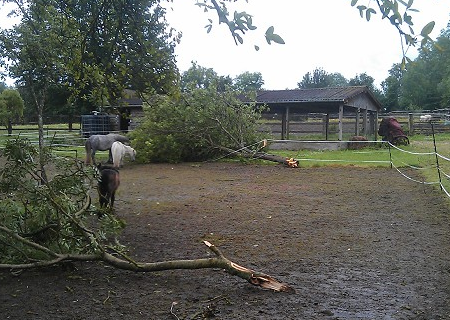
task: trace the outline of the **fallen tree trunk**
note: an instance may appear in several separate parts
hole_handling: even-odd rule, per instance
[[[223,150],[230,154],[238,155],[245,158],[254,159],[260,159],[279,163],[291,167],[298,167],[298,161],[292,158],[288,158],[259,151],[253,151],[247,148],[243,148],[239,150],[234,150],[224,147],[219,148]],[[261,149],[267,145],[265,141]]]
[[[228,273],[246,280],[253,285],[279,292],[295,293],[295,289],[288,285],[280,282],[270,276],[263,273],[257,272],[237,264],[231,261],[224,256],[217,247],[205,240],[204,243],[216,256],[215,258],[209,258],[186,260],[178,260],[146,263],[136,262],[129,258],[122,255],[121,259],[112,254],[105,251],[102,251],[96,254],[62,254],[56,253],[41,245],[24,238],[4,226],[0,226],[0,230],[17,240],[46,254],[51,257],[51,259],[20,264],[0,264],[0,269],[17,270],[44,267],[59,264],[65,262],[88,261],[101,261],[114,267],[120,269],[138,272],[150,272],[179,269],[219,268],[224,270]]]

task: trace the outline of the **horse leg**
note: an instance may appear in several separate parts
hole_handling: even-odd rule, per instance
[[[111,194],[110,201],[110,207],[113,208],[115,199],[115,192],[114,190]]]
[[[100,190],[102,189],[100,186],[99,193],[99,198],[100,208],[107,207],[109,200],[108,202],[108,197],[107,192],[104,191],[106,190]]]
[[[111,148],[109,150],[109,157],[108,162],[109,164],[113,163],[113,158]]]

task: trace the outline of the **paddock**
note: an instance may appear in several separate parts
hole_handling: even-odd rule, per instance
[[[140,165],[132,163],[121,169],[121,185],[116,196],[115,213],[126,221],[127,227],[119,240],[130,247],[130,256],[137,261],[153,261],[209,257],[209,251],[201,242],[206,239],[219,247],[225,255],[237,263],[269,274],[295,287],[297,294],[276,293],[260,289],[218,270],[185,270],[138,274],[83,263],[74,270],[53,268],[49,270],[25,272],[18,276],[0,272],[0,314],[11,318],[62,319],[69,314],[76,319],[109,318],[134,319],[175,319],[170,310],[180,319],[192,319],[195,314],[214,316],[218,319],[444,319],[450,318],[450,214],[447,201],[437,187],[417,184],[400,176],[394,169],[384,168],[332,167],[291,169],[278,165],[265,165],[215,162],[198,164],[162,164]]]

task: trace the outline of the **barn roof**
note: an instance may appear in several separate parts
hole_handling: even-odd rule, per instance
[[[374,111],[379,111],[382,107],[380,103],[366,86],[347,86],[345,87],[333,87],[305,89],[283,90],[263,90],[257,92],[256,101],[257,104],[266,104],[272,108],[291,106],[298,111],[315,112],[334,112],[336,107],[340,105],[349,107],[366,109]]]

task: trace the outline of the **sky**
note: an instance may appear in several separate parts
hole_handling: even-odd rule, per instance
[[[182,32],[181,42],[175,49],[177,65],[181,72],[186,71],[195,62],[202,67],[211,68],[220,75],[234,77],[244,72],[261,72],[264,82],[263,88],[273,90],[294,89],[306,73],[320,68],[329,73],[339,72],[348,79],[364,72],[373,77],[377,86],[388,76],[388,72],[394,63],[401,63],[402,56],[400,40],[397,30],[386,20],[381,20],[380,14],[374,15],[370,22],[360,17],[358,9],[350,6],[350,0],[248,0],[248,4],[243,0],[230,5],[230,11],[245,11],[253,16],[253,23],[258,29],[244,36],[244,44],[237,46],[225,25],[217,25],[217,15],[212,11],[206,13],[194,3],[198,0],[173,0],[173,4],[166,4],[167,10],[166,17],[171,27]],[[419,33],[423,26],[430,21],[435,21],[436,25],[431,37],[436,38],[442,29],[445,29],[450,19],[450,6],[448,0],[415,0],[413,7],[421,11],[413,14],[414,32]],[[273,24],[276,33],[285,40],[285,45],[267,44],[264,37],[265,30]],[[5,17],[8,11],[5,7],[0,7],[0,28],[9,28],[15,21]],[[205,30],[209,18],[215,22],[210,33]],[[415,58],[417,54],[416,49],[412,48],[408,52],[409,58]],[[359,0],[358,4],[368,4],[370,0]],[[258,45],[261,49],[257,52],[253,45]],[[7,84],[12,85],[12,80],[7,79]]]
[[[195,1],[174,0],[166,16],[170,25],[183,32],[181,43],[176,47],[177,65],[182,72],[188,70],[194,60],[201,67],[212,68],[220,75],[234,77],[244,72],[260,72],[265,83],[263,88],[273,90],[294,89],[306,73],[318,68],[330,73],[338,72],[348,79],[364,72],[373,77],[377,86],[388,77],[388,72],[394,63],[401,63],[402,55],[399,33],[386,19],[382,20],[380,14],[374,15],[369,23],[360,17],[358,9],[351,7],[350,0],[262,0],[237,1],[238,11],[245,11],[253,16],[253,24],[259,28],[251,35],[247,33],[244,37],[244,44],[237,46],[225,25],[218,25],[216,14],[212,11],[208,13],[194,5]],[[431,36],[433,40],[447,24],[450,19],[450,3],[446,0],[415,0],[413,7],[421,12],[413,14],[414,30],[418,34],[425,24],[435,20],[436,25]],[[265,30],[273,24],[276,32],[285,40],[285,45],[268,45],[264,37]],[[209,18],[216,22],[209,34],[205,28]],[[409,49],[408,56],[414,59],[417,55],[417,51]],[[357,4],[367,4],[369,0],[360,0]],[[254,49],[255,44],[260,46],[259,52]]]

